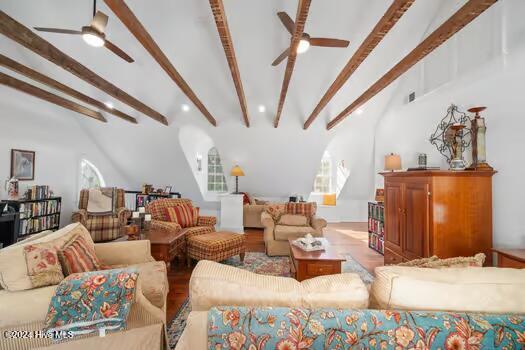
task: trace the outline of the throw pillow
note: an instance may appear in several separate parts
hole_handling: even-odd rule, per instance
[[[434,256],[427,258],[416,259],[409,261],[397,264],[395,265],[400,266],[418,267],[420,267],[418,266],[423,265],[433,261],[439,260],[439,258],[438,257],[434,255]]]
[[[243,196],[243,205],[247,205],[251,204],[251,200],[249,194],[245,192],[241,192],[241,193]]]
[[[198,226],[198,220],[200,212],[200,208],[198,207],[193,207],[193,213],[192,211],[193,217],[193,226]]]
[[[315,215],[317,207],[317,203],[315,202],[289,202],[285,204],[285,212],[286,214],[290,214],[303,215],[309,218],[310,218]]]
[[[74,273],[93,271],[101,270],[101,265],[102,265],[97,257],[94,248],[81,236],[79,235],[72,238],[62,249],[58,251],[58,255],[64,274],[67,276]]]
[[[165,208],[166,214],[167,219],[168,217],[168,221],[177,223],[183,228],[190,227],[194,226],[194,214],[192,206],[184,205],[177,205],[179,206],[169,207]]]
[[[308,219],[306,216],[302,215],[285,214],[280,217],[280,218],[278,222],[279,225],[292,226],[308,226]]]
[[[479,253],[472,257],[457,257],[444,259],[440,259],[423,264],[418,267],[424,268],[448,268],[452,267],[456,268],[465,267],[482,267],[486,257],[484,253]]]
[[[272,218],[275,222],[279,221],[280,217],[284,214],[285,214],[285,208],[283,204],[270,204],[272,205],[267,205],[265,208],[265,212],[267,212]]]
[[[59,284],[64,278],[62,268],[60,264],[56,249],[52,243],[37,243],[24,246],[24,250],[28,274],[30,280],[33,288]]]

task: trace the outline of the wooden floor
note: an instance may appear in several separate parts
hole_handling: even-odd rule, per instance
[[[337,250],[340,254],[349,254],[372,274],[375,267],[383,265],[383,256],[374,251],[368,247],[368,242],[367,223],[339,223],[337,224],[329,224],[325,230],[324,235],[328,240]],[[188,298],[188,285],[192,270],[183,264],[176,264],[175,261],[172,265],[172,270],[168,273],[169,289],[167,315],[169,320],[173,319],[182,304]],[[264,252],[263,229],[246,229],[247,251],[254,252]]]

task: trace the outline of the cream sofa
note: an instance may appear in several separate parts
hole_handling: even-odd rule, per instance
[[[103,265],[136,266],[139,272],[136,294],[128,319],[126,330],[109,334],[103,338],[96,336],[80,336],[63,343],[53,343],[51,339],[10,339],[2,338],[0,349],[31,349],[35,348],[52,349],[72,348],[79,349],[112,349],[116,348],[139,349],[166,349],[166,301],[168,290],[166,267],[164,262],[157,262],[151,257],[149,240],[138,240],[136,241],[93,244],[97,255]],[[8,286],[12,290],[0,289],[0,335],[13,330],[37,331],[43,328],[51,297],[53,296],[57,285],[28,289],[26,283],[27,273],[22,247],[30,243],[51,242],[67,242],[72,236],[73,231],[86,229],[78,222],[53,233],[38,235],[20,243],[0,250],[0,281],[3,287]],[[90,237],[86,230],[86,236]]]
[[[525,269],[482,268],[478,267],[437,269],[390,266],[375,268],[376,277],[370,289],[370,304],[368,290],[356,274],[343,274],[319,277],[299,283],[291,278],[275,277],[258,275],[228,266],[206,261],[200,261],[190,278],[190,298],[192,310],[187,320],[186,326],[175,350],[207,350],[207,311],[214,306],[279,306],[317,308],[325,307],[366,309],[371,308],[406,310],[428,310],[524,314],[525,310]]]
[[[303,237],[308,233],[315,237],[323,237],[323,228],[327,226],[327,223],[325,219],[313,216],[310,220],[310,225],[305,226],[282,225],[275,222],[271,215],[263,211],[261,215],[261,220],[264,227],[264,239],[266,250],[266,254],[270,256],[285,256],[289,255],[290,251],[288,240],[290,238],[296,239],[297,238]]]
[[[264,227],[261,220],[261,215],[264,211],[266,204],[244,204],[243,207],[243,226],[246,228],[262,228]]]

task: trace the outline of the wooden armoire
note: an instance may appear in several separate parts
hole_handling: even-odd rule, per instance
[[[437,171],[410,171],[381,173],[385,181],[385,227],[384,258],[385,264],[395,264],[415,259],[436,255],[441,258],[469,256],[482,252],[487,256],[486,265],[492,266],[492,177],[496,171]]]

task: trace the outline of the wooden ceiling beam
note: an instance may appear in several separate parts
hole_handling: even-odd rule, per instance
[[[311,0],[299,0],[296,14],[294,31],[292,35],[289,54],[286,67],[277,111],[274,121],[274,128],[278,127],[281,115],[284,105],[289,85],[293,71],[297,55],[297,48],[302,37],[311,2]]]
[[[88,96],[57,81],[28,67],[21,64],[4,55],[0,54],[0,65],[10,69],[31,79],[62,92],[74,98],[103,110],[131,123],[137,124],[137,120],[134,118],[116,109],[107,107],[105,104]]]
[[[196,95],[188,84],[179,73],[142,24],[123,0],[103,0],[106,4],[150,54],[161,67],[183,92],[195,105],[212,125],[218,125],[215,119]]]
[[[357,69],[364,61],[410,7],[416,0],[394,0],[391,5],[384,14],[341,71],[319,102],[303,126],[305,130],[312,124],[319,114],[342,87]]]
[[[40,88],[8,75],[0,72],[0,84],[4,85],[54,104],[89,117],[102,122],[107,122],[105,118],[98,112],[81,105],[75,102],[66,99],[51,93]]]
[[[240,73],[237,62],[234,48],[222,0],[209,0],[210,4],[217,28],[218,32],[231,73],[237,94],[246,127],[250,127],[249,117],[246,104],[246,100],[241,79]]]
[[[368,101],[429,54],[494,4],[498,0],[470,0],[431,34],[406,56],[351,104],[327,124],[327,129],[330,130],[342,121],[349,115]]]
[[[4,12],[0,10],[0,32],[9,38],[76,76],[133,108],[140,112],[165,125],[169,124],[164,116],[128,94],[95,73],[80,63],[64,53],[20,23],[16,21]]]

